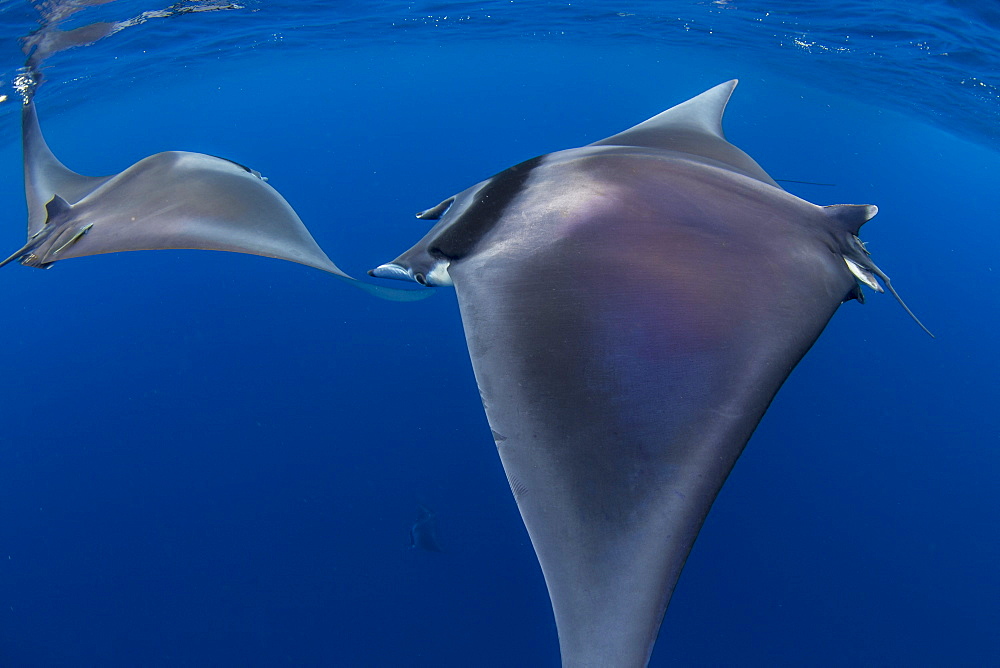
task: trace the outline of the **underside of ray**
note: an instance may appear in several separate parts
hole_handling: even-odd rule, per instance
[[[232,161],[196,153],[168,152],[147,157],[119,174],[103,177],[87,177],[69,170],[53,154],[42,135],[33,99],[34,90],[29,88],[22,111],[25,191],[28,208],[28,242],[0,265],[16,260],[30,266],[46,267],[61,259],[135,250],[181,249],[215,250],[252,254],[295,262],[326,271],[375,296],[392,301],[410,301],[427,298],[428,292],[403,290],[360,282],[340,270],[317,244],[290,205],[257,172]]]
[[[595,146],[613,145],[652,148],[676,151],[707,159],[775,187],[780,187],[749,155],[727,141],[722,129],[722,120],[727,103],[738,82],[736,79],[718,85],[627,130],[591,144]]]

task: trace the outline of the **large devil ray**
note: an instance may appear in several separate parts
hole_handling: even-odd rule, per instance
[[[34,80],[25,81],[22,127],[25,187],[28,212],[28,243],[0,263],[0,267],[16,259],[23,265],[46,268],[59,260],[114,252],[156,249],[199,249],[239,252],[288,260],[326,271],[368,292],[387,299],[405,301],[421,298],[420,291],[404,291],[358,282],[336,266],[320,248],[290,205],[257,171],[228,160],[199,153],[175,151],[162,152],[143,159],[116,175],[101,177],[82,176],[68,169],[52,154],[41,133],[34,101]]]
[[[749,156],[725,140],[721,127],[722,113],[737,81],[729,81],[624,132],[582,148],[553,153],[517,165],[417,216],[440,220],[416,246],[371,275],[455,287],[479,390],[507,477],[540,562],[553,604],[564,666],[645,666],[675,583],[713,501],[776,392],[843,301],[862,298],[860,282],[881,291],[876,275],[892,290],[858,238],[859,228],[877,212],[869,205],[816,206],[782,190]]]

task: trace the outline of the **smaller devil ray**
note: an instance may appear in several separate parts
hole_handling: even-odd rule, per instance
[[[816,206],[782,190],[751,157],[724,139],[721,116],[737,82],[731,80],[624,132],[585,147],[553,153],[521,163],[417,215],[438,222],[418,244],[371,275],[455,287],[475,375],[502,464],[543,571],[555,615],[563,664],[572,667],[628,668],[646,665],[675,583],[713,501],[779,387],[819,335],[841,302],[862,298],[861,283],[881,292],[877,277],[899,298],[856,235],[877,210],[871,205]]]
[[[410,548],[440,553],[444,551],[440,544],[438,534],[438,524],[436,514],[422,504],[418,508],[417,518],[410,530]]]
[[[60,260],[114,252],[159,249],[198,249],[238,252],[282,259],[321,269],[379,297],[399,302],[423,298],[422,291],[396,290],[357,281],[338,268],[320,248],[290,205],[257,171],[226,159],[193,152],[167,151],[143,159],[116,175],[101,177],[83,176],[68,169],[52,154],[41,133],[34,102],[34,83],[28,74],[20,81],[23,94],[22,127],[25,187],[28,212],[28,243],[0,263],[0,267],[16,259],[26,266],[45,268]]]

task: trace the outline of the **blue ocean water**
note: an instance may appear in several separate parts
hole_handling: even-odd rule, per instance
[[[982,666],[1000,661],[1000,528],[997,321],[1000,231],[996,225],[999,13],[984,2],[842,2],[835,8],[800,2],[486,3],[184,3],[118,2],[41,4],[77,8],[64,29],[106,20],[123,26],[104,40],[49,57],[36,101],[49,145],[66,165],[84,174],[110,174],[157,150],[180,149],[225,156],[264,172],[339,265],[355,276],[409,248],[427,228],[412,214],[524,158],[602,139],[726,79],[741,79],[726,117],[726,134],[775,177],[836,185],[787,184],[791,191],[815,203],[871,202],[881,209],[864,233],[874,257],[937,338],[931,341],[887,296],[846,304],[782,389],[719,497],[684,570],[653,655],[653,666]],[[12,265],[1,272],[4,435],[0,444],[0,666],[557,666],[558,648],[544,583],[496,455],[468,361],[454,297],[448,289],[418,304],[378,302],[317,271],[284,262],[231,254],[161,251],[78,259],[43,272]],[[0,161],[1,241],[12,251],[22,245],[25,218],[14,76],[23,61],[18,39],[38,27],[35,6],[0,1]],[[435,512],[443,554],[411,549],[409,532],[422,505]]]

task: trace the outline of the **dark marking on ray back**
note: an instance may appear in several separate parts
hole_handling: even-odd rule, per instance
[[[455,260],[465,257],[498,222],[509,205],[522,189],[532,170],[541,163],[544,156],[539,156],[518,164],[492,177],[479,191],[474,202],[461,214],[463,219],[462,224],[449,226],[437,237],[428,251],[433,257]]]

